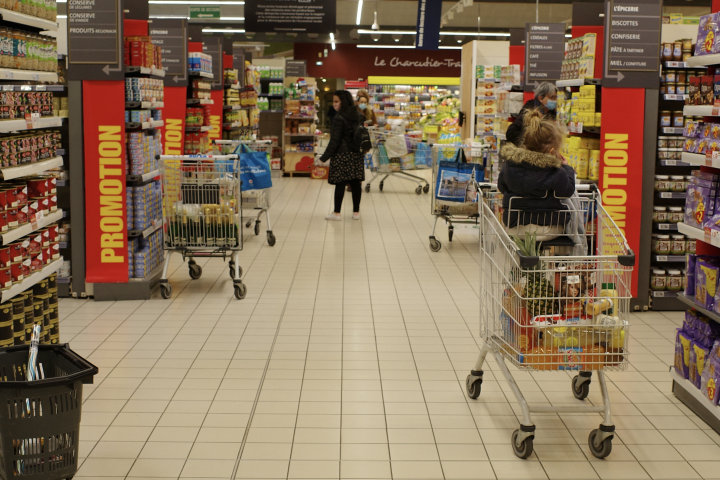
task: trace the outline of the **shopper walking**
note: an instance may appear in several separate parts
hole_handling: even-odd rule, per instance
[[[360,90],[357,95],[357,104],[359,111],[360,116],[364,118],[364,122],[365,126],[375,126],[378,124],[376,116],[369,102],[369,93],[365,90]]]
[[[362,119],[350,93],[345,90],[337,90],[333,97],[333,106],[337,113],[331,127],[331,138],[324,154],[320,157],[320,161],[325,162],[330,159],[328,182],[335,186],[334,199],[334,212],[324,217],[332,222],[341,220],[340,214],[346,185],[351,186],[353,205],[353,220],[360,220],[359,211],[362,189],[361,183],[365,177],[363,161],[363,154],[354,145],[354,135],[356,127],[361,124]]]
[[[556,86],[548,82],[543,82],[534,89],[535,98],[526,102],[514,121],[508,128],[506,134],[506,139],[519,147],[522,143],[525,130],[524,117],[528,111],[539,110],[547,120],[556,120],[557,92]]]

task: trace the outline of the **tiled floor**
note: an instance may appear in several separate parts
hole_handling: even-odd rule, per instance
[[[427,247],[431,223],[429,195],[415,196],[410,183],[388,179],[385,191],[363,195],[362,221],[325,222],[333,191],[325,182],[306,179],[275,179],[272,213],[278,245],[268,248],[262,236],[249,238],[241,255],[249,294],[242,302],[234,299],[226,266],[219,261],[204,262],[202,279],[190,282],[186,267],[175,262],[173,299],[114,303],[62,300],[62,339],[101,368],[99,377],[84,393],[80,478],[322,479],[644,479],[720,478],[720,438],[671,395],[668,368],[673,359],[673,332],[682,314],[645,313],[633,317],[631,368],[626,372],[608,374],[617,432],[610,458],[597,461],[587,450],[587,434],[600,423],[599,415],[536,415],[535,453],[524,462],[513,455],[508,439],[518,424],[518,409],[505,382],[494,379],[495,363],[488,364],[480,399],[468,400],[463,383],[478,354],[478,298],[479,274],[477,237],[458,233],[450,245],[445,230],[438,232],[444,248],[436,254]],[[564,373],[517,374],[518,382],[530,400],[547,404],[576,403],[570,391],[570,376]],[[590,402],[599,401],[598,388],[591,388]]]

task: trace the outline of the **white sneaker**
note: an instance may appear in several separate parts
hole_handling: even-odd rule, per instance
[[[352,215],[353,220],[360,220],[360,216],[359,213],[353,213],[353,217]]]
[[[332,221],[341,221],[341,219],[342,219],[340,215],[333,213],[331,213],[325,216],[326,221],[327,220]]]

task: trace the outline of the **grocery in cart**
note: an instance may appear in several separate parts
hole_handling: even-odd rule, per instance
[[[451,145],[435,144],[431,150],[433,194],[431,200],[431,214],[435,217],[430,238],[430,249],[435,252],[439,251],[443,245],[435,236],[438,219],[443,219],[448,226],[448,240],[452,242],[454,231],[454,225],[478,226],[478,194],[479,189],[494,190],[497,196],[496,186],[484,182],[485,172],[483,155],[481,147],[476,149],[461,145]]]
[[[415,194],[428,193],[431,185],[422,177],[408,173],[408,171],[431,168],[431,150],[429,145],[422,142],[421,132],[416,135],[392,133],[381,128],[368,128],[373,147],[371,151],[371,169],[373,176],[365,186],[365,191],[369,192],[372,184],[378,177],[382,177],[379,184],[379,190],[383,191],[385,180],[391,175],[417,184]]]
[[[506,211],[497,214],[491,202],[480,202],[480,295],[481,301],[480,334],[484,342],[476,364],[466,381],[468,395],[475,400],[481,393],[484,361],[488,353],[492,354],[522,410],[521,425],[512,434],[511,443],[515,454],[522,459],[532,455],[535,429],[530,413],[601,413],[603,422],[590,432],[588,443],[591,452],[597,459],[610,455],[615,428],[611,416],[611,407],[604,371],[628,369],[629,309],[632,270],[635,258],[620,229],[604,209],[596,186],[563,201],[568,209],[542,212],[513,209],[513,200]],[[528,404],[506,363],[525,371],[562,371],[575,373],[569,386],[579,402],[588,396],[593,372],[597,375],[603,405],[594,406],[586,402],[557,406]]]
[[[261,218],[264,214],[267,222],[266,238],[269,246],[275,246],[276,238],[272,230],[270,217],[268,212],[270,205],[270,188],[272,184],[270,165],[270,160],[272,153],[272,141],[267,140],[240,141],[236,140],[215,140],[215,144],[220,146],[222,153],[230,153],[239,155],[241,168],[245,175],[253,175],[253,181],[243,181],[241,188],[242,202],[242,208],[258,210],[256,218],[247,220],[244,227],[249,228],[254,225],[254,232],[256,236],[260,233]],[[262,184],[257,183],[257,177],[261,177]]]
[[[161,155],[161,169],[163,186],[164,234],[164,248],[169,252],[165,259],[160,285],[162,298],[171,298],[172,286],[167,280],[170,258],[174,252],[188,258],[189,272],[192,279],[199,279],[202,274],[202,267],[196,263],[195,258],[219,257],[224,259],[230,257],[229,272],[234,284],[234,294],[237,299],[244,298],[248,289],[241,279],[242,269],[239,264],[239,252],[243,247],[243,239],[241,234],[242,212],[239,159],[237,155],[213,156],[183,156]]]

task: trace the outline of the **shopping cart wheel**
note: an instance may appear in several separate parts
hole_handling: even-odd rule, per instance
[[[368,193],[370,192],[370,188],[371,188],[370,184],[367,184],[365,187],[365,192]]]
[[[379,185],[379,190],[382,191],[383,191],[384,183],[381,181]]]
[[[513,450],[516,456],[522,459],[526,459],[532,454],[533,450],[533,442],[534,436],[532,435],[528,436],[521,442],[519,446],[517,440],[520,433],[520,429],[516,429],[513,433],[511,438],[511,442]]]
[[[169,299],[172,295],[172,285],[168,283],[166,284],[161,284],[160,286],[161,296],[165,299]]]
[[[276,242],[276,238],[273,233],[272,231],[268,231],[267,234],[267,242],[269,246],[274,246]]]
[[[429,192],[430,186],[431,185],[427,184],[423,187],[423,192],[427,194]]]
[[[573,393],[576,398],[580,400],[584,400],[588,395],[591,382],[589,372],[581,372],[581,374],[575,376],[572,380],[572,387]]]
[[[254,230],[255,235],[259,235],[260,231],[260,221],[256,221],[255,225]]]
[[[247,288],[245,284],[239,283],[241,284],[235,284],[234,287],[234,294],[237,299],[241,299],[245,298],[247,292]]]
[[[434,238],[435,237],[430,237],[430,249],[434,252],[438,252],[441,248],[441,242]]]
[[[454,228],[451,224],[448,228],[448,236],[449,242],[452,242],[454,232]]]
[[[467,376],[466,383],[467,392],[469,397],[473,399],[477,399],[481,392],[482,378],[479,378],[471,374]]]
[[[415,190],[415,192],[417,195],[421,195],[422,191],[422,186],[418,186]]]
[[[191,278],[197,280],[195,279],[199,279],[202,275],[202,267],[195,263],[193,263],[189,265],[189,273]]]
[[[229,264],[229,274],[231,278],[231,279],[235,279],[234,274],[235,276],[235,265],[234,261],[230,261]],[[238,272],[241,278],[243,273],[242,266],[238,267]]]
[[[253,222],[252,218],[251,220],[248,220],[245,225],[246,228],[250,228],[252,226]]]
[[[604,434],[599,429],[595,429],[591,431],[589,436],[588,443],[591,453],[597,458],[602,459],[607,457],[611,453],[612,447],[612,435],[607,437],[598,444],[600,445],[596,445],[596,436]],[[614,427],[605,427],[605,429],[612,428],[614,432]],[[600,428],[603,428],[602,424]]]

